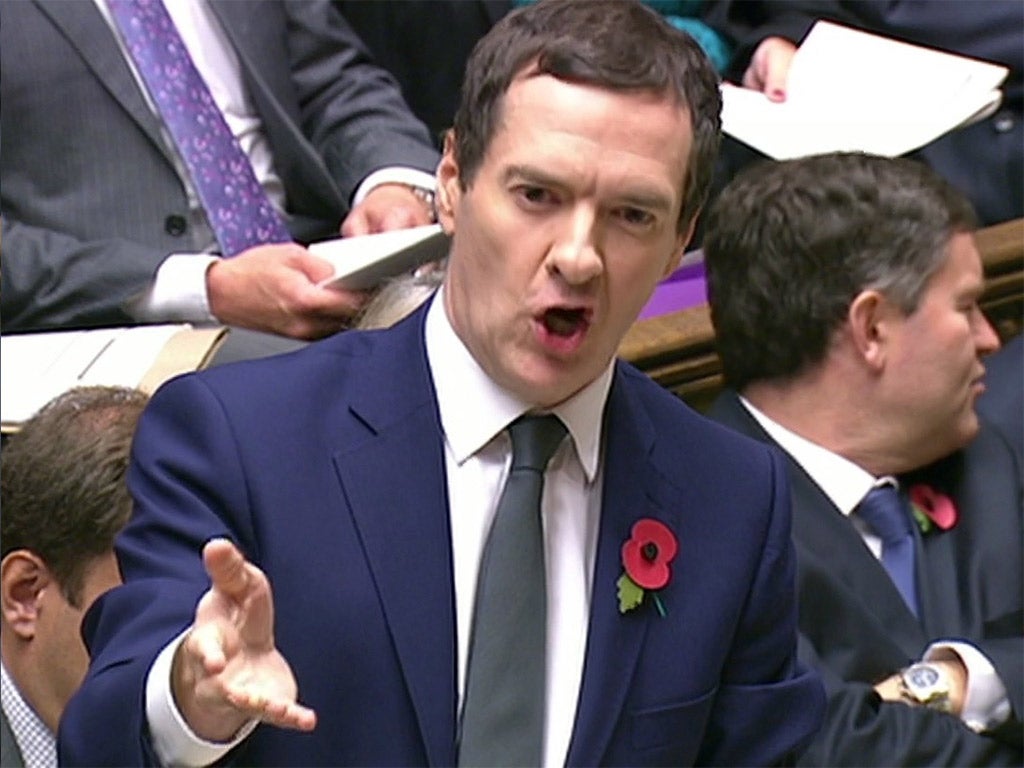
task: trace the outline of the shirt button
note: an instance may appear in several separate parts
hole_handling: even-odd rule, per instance
[[[176,215],[170,215],[165,219],[164,226],[166,233],[174,237],[178,237],[184,234],[187,228],[187,220],[182,216]]]
[[[995,118],[993,124],[994,129],[999,133],[1005,133],[1010,131],[1014,126],[1015,122],[1011,113],[1005,111],[998,114]]]

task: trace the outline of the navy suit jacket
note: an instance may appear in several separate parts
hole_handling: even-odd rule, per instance
[[[4,3],[0,28],[0,99],[4,109],[0,182],[3,254],[1,307],[4,332],[57,327],[132,324],[123,304],[149,285],[160,263],[171,253],[199,252],[216,243],[204,217],[193,215],[172,154],[162,137],[160,121],[149,108],[111,30],[92,1],[28,0]],[[328,0],[292,2],[253,0],[208,0],[237,58],[243,82],[272,149],[275,169],[285,188],[288,226],[296,240],[304,243],[336,235],[358,184],[370,173],[386,166],[408,166],[432,173],[439,159],[426,129],[408,110],[392,77],[369,60],[365,48]]]
[[[65,712],[60,731],[61,758],[67,765],[139,764],[149,760],[143,718],[144,679],[159,649],[190,623],[198,597],[208,586],[198,553],[212,536],[231,536],[268,575],[275,593],[276,642],[296,673],[301,701],[318,710],[318,728],[309,734],[259,727],[234,755],[240,764],[349,765],[452,765],[457,750],[456,621],[442,429],[425,353],[422,309],[391,330],[341,334],[290,355],[226,366],[178,379],[158,391],[139,425],[129,477],[136,511],[117,548],[126,584],[99,598],[83,626],[94,659],[86,681]],[[821,721],[824,696],[819,679],[796,664],[795,562],[789,535],[788,488],[780,459],[770,450],[707,421],[631,367],[619,363],[605,412],[604,489],[583,680],[568,760],[571,765],[769,764],[805,745]],[[661,618],[650,601],[620,615],[615,583],[622,572],[620,549],[640,518],[657,518],[673,529],[680,545],[670,582],[660,595],[668,615]]]
[[[1021,478],[1014,456],[1003,439],[986,425],[966,450],[900,480],[908,486],[921,481],[953,497],[960,516],[954,528],[918,536],[917,583],[922,616],[919,620],[909,611],[885,570],[865,546],[858,532],[792,457],[788,461],[793,503],[793,536],[797,547],[801,659],[821,671],[830,700],[824,727],[802,760],[808,765],[1021,765],[1019,716],[1024,702],[1024,575],[1021,544],[1024,533]],[[993,663],[1005,685],[1016,716],[996,737],[977,735],[953,716],[899,703],[881,704],[872,686],[920,657],[929,643],[937,639],[963,639],[976,645]],[[737,431],[777,446],[730,390],[715,401],[708,414]]]

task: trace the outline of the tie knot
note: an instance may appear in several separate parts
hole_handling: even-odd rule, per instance
[[[508,428],[512,443],[512,470],[521,469],[529,469],[544,473],[549,461],[566,433],[566,427],[556,415],[545,415],[523,416],[514,421]]]
[[[910,521],[904,503],[896,489],[889,484],[872,489],[864,498],[858,508],[858,513],[882,540],[884,544],[891,544],[903,539],[912,532]]]

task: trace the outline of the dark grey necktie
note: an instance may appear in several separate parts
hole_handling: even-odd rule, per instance
[[[542,758],[545,700],[546,600],[544,548],[540,507],[546,466],[567,431],[557,416],[523,416],[508,427],[512,443],[512,464],[483,553],[476,592],[458,761],[460,766],[539,766]]]
[[[872,489],[861,502],[857,509],[859,515],[882,540],[882,563],[910,610],[918,616],[918,604],[916,592],[914,538],[908,509],[896,488],[890,485],[884,485]]]

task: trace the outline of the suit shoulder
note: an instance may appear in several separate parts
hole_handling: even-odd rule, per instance
[[[300,386],[323,375],[337,376],[340,384],[345,378],[349,370],[358,367],[360,361],[373,353],[374,345],[373,334],[355,331],[348,331],[314,342],[298,350],[257,359],[228,363],[190,374],[186,374],[184,378],[193,377],[214,392],[231,394],[241,391],[250,398],[272,393],[278,398],[287,387]]]
[[[629,364],[620,362],[619,369],[632,397],[639,403],[649,415],[660,437],[671,437],[669,443],[677,445],[681,450],[707,457],[714,461],[762,461],[771,453],[779,454],[776,449],[720,423],[697,411],[678,397]]]

